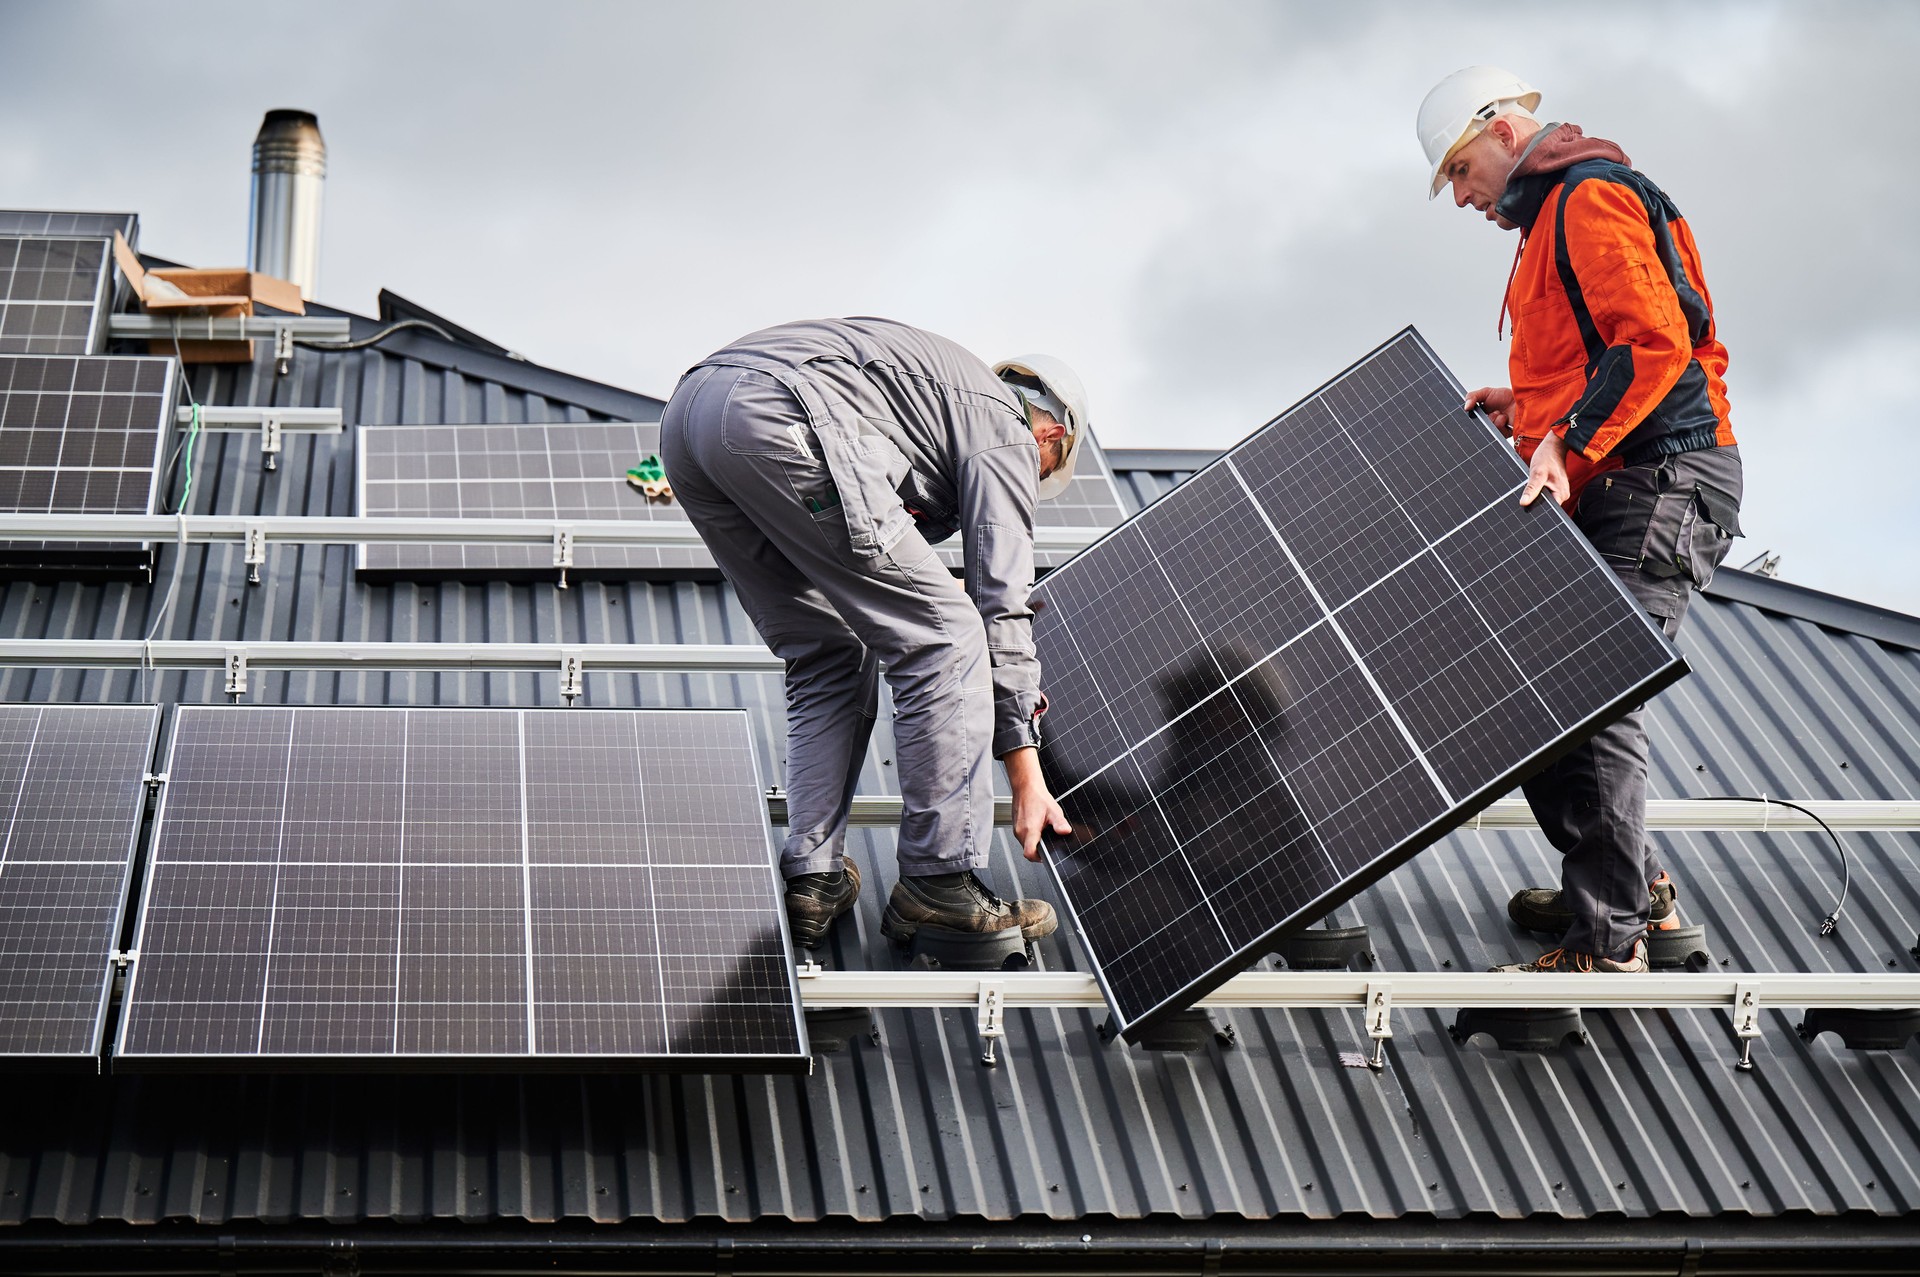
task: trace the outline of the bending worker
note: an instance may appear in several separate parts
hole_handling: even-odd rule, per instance
[[[1419,107],[1418,133],[1432,167],[1430,198],[1450,183],[1455,202],[1522,236],[1503,314],[1512,313],[1511,387],[1482,387],[1467,396],[1466,409],[1483,408],[1531,464],[1520,504],[1530,505],[1545,491],[1561,502],[1633,596],[1671,637],[1678,632],[1694,590],[1706,585],[1737,534],[1742,475],[1723,379],[1727,362],[1693,236],[1671,198],[1631,166],[1621,149],[1570,124],[1541,124],[1532,113],[1541,95],[1506,71],[1473,66],[1442,79]],[[1656,865],[1644,825],[1649,746],[1639,708],[1528,782],[1523,789],[1539,825],[1564,856],[1560,889],[1523,889],[1509,903],[1509,914],[1523,929],[1564,934],[1560,947],[1504,971],[1644,972],[1647,929],[1678,926],[1676,890]]]
[[[1055,912],[1045,901],[1001,901],[977,876],[987,863],[995,810],[990,760],[1002,760],[1012,791],[1014,832],[1028,858],[1037,860],[1042,829],[1071,832],[1042,775],[1037,753],[1042,695],[1028,602],[1034,579],[1032,532],[1036,500],[1065,489],[1086,415],[1078,379],[1059,362],[1037,356],[989,367],[951,341],[893,321],[858,318],[797,322],[750,334],[704,360],[682,378],[661,418],[661,454],[677,497],[765,642],[785,663],[789,729],[786,905],[795,944],[812,949],[859,897],[859,872],[843,853],[849,810],[877,711],[879,668],[884,668],[894,704],[893,732],[903,804],[898,844],[899,876],[883,919],[884,933],[904,944],[922,924],[984,933],[1019,926],[1029,940],[1055,931]],[[931,548],[958,529],[965,539],[964,589]]]

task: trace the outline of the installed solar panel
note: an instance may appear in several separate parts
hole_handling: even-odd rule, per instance
[[[177,388],[175,360],[155,357],[0,355],[0,512],[153,514],[160,491],[158,460],[172,423]],[[146,572],[152,554],[147,546],[28,543],[0,543],[0,569]]]
[[[98,1056],[134,843],[143,815],[146,776],[159,714],[152,706],[0,705],[0,1053],[13,1068],[28,1060],[77,1062]]]
[[[1121,1029],[1131,1037],[1157,1017],[1191,1003],[1287,934],[1307,926],[1585,736],[1685,673],[1685,664],[1551,499],[1520,508],[1525,469],[1488,423],[1462,414],[1460,385],[1409,328],[1044,581],[1037,590],[1035,632],[1050,702],[1042,761],[1077,833],[1048,843],[1049,863]]]
[[[744,712],[182,707],[176,717],[165,793],[155,827],[117,1056],[126,1067],[312,1065],[376,1067],[478,1065],[776,1070],[804,1068],[806,1047],[770,836]]]
[[[32,210],[0,210],[0,235],[79,236],[98,236],[110,239],[114,231],[118,230],[133,244],[138,244],[138,219],[136,214],[46,211]]]
[[[110,262],[110,240],[95,238],[61,238],[0,235],[0,353],[84,355],[93,352],[103,339],[113,277]]]
[[[685,522],[684,511],[674,503],[650,501],[626,481],[626,469],[658,451],[658,423],[566,423],[498,425],[364,426],[359,435],[359,513],[373,517],[512,518]],[[551,551],[535,548],[449,545],[361,546],[359,570],[372,577],[465,576],[552,576]],[[1068,491],[1038,507],[1035,523],[1042,527],[1111,528],[1125,517],[1110,469],[1097,443],[1088,437]],[[716,576],[717,568],[703,547],[664,549],[593,546],[575,548],[575,573],[650,576]],[[951,569],[962,566],[962,547],[957,539],[940,546],[940,554]],[[1045,570],[1071,557],[1067,551],[1039,551],[1035,566]]]

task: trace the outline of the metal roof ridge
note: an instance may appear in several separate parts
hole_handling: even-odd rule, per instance
[[[1753,606],[1788,617],[1809,621],[1826,628],[1859,635],[1893,646],[1920,651],[1920,617],[1770,577],[1724,567],[1715,574],[1705,593],[1712,597]]]

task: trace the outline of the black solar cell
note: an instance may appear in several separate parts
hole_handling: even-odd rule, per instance
[[[1048,578],[1037,589],[1035,632],[1050,702],[1042,759],[1077,833],[1047,845],[1063,897],[1123,1030],[1134,1036],[1155,1017],[1189,1004],[1290,932],[1307,926],[1573,743],[1686,672],[1679,657],[1556,506],[1518,506],[1525,470],[1492,428],[1461,413],[1461,388],[1410,328]]]
[[[118,1054],[130,1066],[496,1063],[778,1070],[805,1067],[805,1045],[767,823],[745,714],[732,712],[183,707],[176,718],[167,789],[156,826]]]

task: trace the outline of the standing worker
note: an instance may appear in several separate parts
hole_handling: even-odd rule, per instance
[[[1028,603],[1034,580],[1032,532],[1036,500],[1065,490],[1086,418],[1085,394],[1070,369],[1041,355],[989,367],[948,339],[884,319],[799,321],[750,334],[704,360],[681,379],[661,418],[661,451],[675,494],[765,642],[785,663],[789,730],[787,839],[781,858],[794,943],[812,949],[859,897],[859,872],[842,853],[850,806],[877,712],[879,668],[890,684],[903,814],[898,837],[899,878],[883,918],[883,932],[903,944],[923,925],[977,933],[1019,927],[1027,940],[1053,933],[1057,918],[1046,901],[1000,900],[976,876],[987,864],[995,810],[989,760],[1002,760],[1012,789],[1014,834],[1032,861],[1043,831],[1072,831],[1040,772],[1038,718],[1044,707]],[[964,589],[931,548],[958,529],[965,539]]]
[[[1417,129],[1431,167],[1430,199],[1451,183],[1455,202],[1522,236],[1502,313],[1512,315],[1511,387],[1483,387],[1468,394],[1466,409],[1483,408],[1531,465],[1520,504],[1531,505],[1544,491],[1570,506],[1575,521],[1632,594],[1670,637],[1677,633],[1694,590],[1705,587],[1738,531],[1742,475],[1723,379],[1727,362],[1693,236],[1672,199],[1631,165],[1621,149],[1570,124],[1541,124],[1532,113],[1541,95],[1508,71],[1472,66],[1442,79],[1420,105]],[[1638,708],[1529,781],[1523,789],[1541,829],[1564,855],[1561,889],[1524,889],[1508,904],[1511,918],[1527,930],[1564,933],[1561,946],[1512,971],[1645,972],[1647,930],[1678,926],[1676,890],[1656,865],[1644,824],[1649,744]]]

